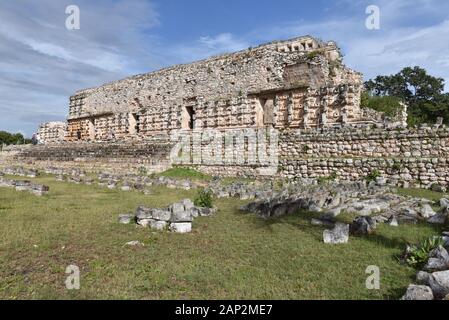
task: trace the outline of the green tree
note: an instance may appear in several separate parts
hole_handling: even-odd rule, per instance
[[[24,138],[24,136],[20,133],[13,134],[5,131],[0,131],[0,145],[4,144],[8,145],[15,144],[21,144],[30,143],[30,141],[31,140]]]
[[[409,107],[410,124],[417,124],[425,122],[434,122],[437,117],[443,117],[446,123],[449,123],[449,94],[443,93],[444,89],[444,79],[430,76],[425,69],[416,66],[412,68],[408,67],[403,69],[398,74],[387,76],[379,76],[366,82],[365,87],[368,92],[370,97],[395,97],[405,102]],[[388,100],[389,104],[393,101]],[[378,103],[383,100],[377,100]],[[371,104],[376,104],[372,101]]]

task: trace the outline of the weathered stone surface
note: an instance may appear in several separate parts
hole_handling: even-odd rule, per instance
[[[137,219],[137,224],[143,227],[148,227],[152,221],[155,221],[152,219]]]
[[[417,274],[416,279],[417,283],[422,284],[428,286],[430,282],[430,280],[431,274],[427,272],[423,271],[419,271]]]
[[[150,228],[161,231],[166,229],[168,225],[168,222],[164,221],[151,220],[149,225],[150,227]]]
[[[447,215],[443,213],[438,213],[427,220],[429,223],[434,224],[445,224],[447,219]]]
[[[125,224],[129,224],[135,220],[135,215],[133,214],[120,214],[118,220],[119,218],[119,223]]]
[[[334,228],[331,230],[324,230],[323,233],[323,239],[324,243],[333,244],[338,244],[347,243],[349,239],[349,226],[348,224],[336,223]]]
[[[370,234],[374,231],[376,227],[376,223],[369,217],[361,216],[363,217],[358,217],[354,219],[350,226],[350,234],[355,235],[365,235]]]
[[[181,214],[185,212],[184,204],[182,203],[174,203],[169,207],[170,211],[174,214]]]
[[[178,233],[187,233],[191,232],[192,226],[193,225],[189,222],[184,222],[180,223],[171,223],[170,226],[170,231]]]
[[[172,212],[171,214],[170,221],[173,222],[189,222],[193,221],[192,213],[189,211],[179,211],[177,212]]]
[[[427,271],[431,272],[438,271],[443,271],[449,269],[449,255],[445,248],[441,246],[439,246],[439,247],[433,250],[429,253],[429,257],[428,261],[424,267],[424,270]]]
[[[46,144],[63,143],[64,139],[67,128],[67,124],[64,122],[47,122],[40,125],[38,129],[36,138],[38,143],[42,144]]]
[[[171,213],[169,210],[159,209],[152,209],[152,218],[156,220],[163,221],[169,221],[171,217]]]
[[[186,210],[187,211],[192,209],[193,207],[194,209],[194,204],[192,200],[188,199],[184,199],[180,202],[184,205],[184,210]]]
[[[217,212],[217,208],[216,207],[212,208],[202,207],[197,207],[198,215],[201,216],[209,216],[215,214]]]
[[[421,285],[415,285],[411,284],[407,289],[407,291],[403,297],[402,296],[401,300],[433,300],[434,298],[431,288],[427,286]]]
[[[143,246],[145,245],[141,242],[136,240],[132,241],[130,241],[124,244],[127,246]]]
[[[437,299],[441,299],[445,297],[445,296],[449,294],[449,270],[444,271],[433,272],[429,280],[429,285],[432,289],[432,291],[434,295]]]
[[[323,226],[333,228],[335,224],[336,223],[328,220],[322,219],[318,219],[314,218],[312,219],[311,220],[311,224],[317,226]]]
[[[397,227],[399,224],[396,217],[395,216],[391,216],[391,217],[388,221],[388,223],[390,226]]]
[[[432,217],[436,215],[436,213],[429,204],[424,204],[416,210],[418,211],[418,212],[420,216],[424,218],[428,218]]]

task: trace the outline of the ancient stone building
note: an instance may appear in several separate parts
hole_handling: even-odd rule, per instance
[[[37,133],[37,137],[38,143],[43,144],[47,144],[60,143],[64,141],[67,127],[67,124],[64,122],[48,122],[46,123],[42,123],[39,127]]]
[[[306,128],[329,127],[363,123],[362,113],[360,109],[360,95],[362,88],[362,75],[344,66],[338,47],[334,42],[326,43],[311,37],[307,36],[285,41],[274,42],[234,53],[214,57],[189,64],[175,66],[158,71],[132,77],[95,88],[80,91],[70,98],[67,133],[65,139],[69,141],[100,141],[144,138],[160,133],[168,133],[173,129],[266,127],[283,128]]]

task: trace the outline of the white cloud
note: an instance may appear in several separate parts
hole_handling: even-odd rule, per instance
[[[193,43],[187,44],[181,44],[177,46],[172,50],[171,59],[174,60],[179,60],[182,62],[189,62],[209,57],[215,55],[243,50],[250,46],[250,42],[240,39],[229,33],[222,33],[215,36],[203,36]]]
[[[86,0],[77,1],[81,15],[81,30],[66,30],[65,21],[68,15],[64,12],[67,6],[74,3],[70,0],[54,1],[50,0],[30,1],[2,1],[0,5],[0,129],[7,129],[12,131],[25,130],[29,136],[36,129],[39,122],[65,118],[68,111],[68,97],[77,90],[102,84],[144,70],[148,70],[157,64],[158,59],[151,47],[151,38],[148,33],[149,29],[160,24],[158,15],[151,2],[139,0],[102,0],[94,2]]]

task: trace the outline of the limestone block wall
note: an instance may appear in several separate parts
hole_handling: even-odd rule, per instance
[[[280,135],[280,158],[286,159],[323,158],[357,158],[368,157],[381,158],[440,157],[449,157],[449,128],[444,127],[442,128],[406,129],[394,130],[374,129],[360,128],[362,129],[350,128],[346,130],[326,130],[321,132],[300,130],[283,131]]]
[[[106,168],[116,170],[133,170],[143,166],[149,169],[148,171],[154,171],[151,169],[164,170],[170,166],[170,151],[174,145],[165,137],[159,136],[147,141],[133,142],[122,142],[94,143],[90,142],[78,143],[66,143],[58,145],[37,145],[22,149],[8,155],[5,159],[5,163],[32,163],[40,167],[54,166],[71,168],[76,167],[82,167],[88,170],[95,168]]]
[[[360,179],[375,171],[394,182],[410,184],[419,187],[429,187],[435,183],[445,186],[449,186],[449,129],[445,127],[436,128],[390,130],[374,129],[329,130],[322,132],[313,132],[287,131],[280,133],[279,175],[287,179],[327,177],[334,174],[343,179],[352,180]]]

